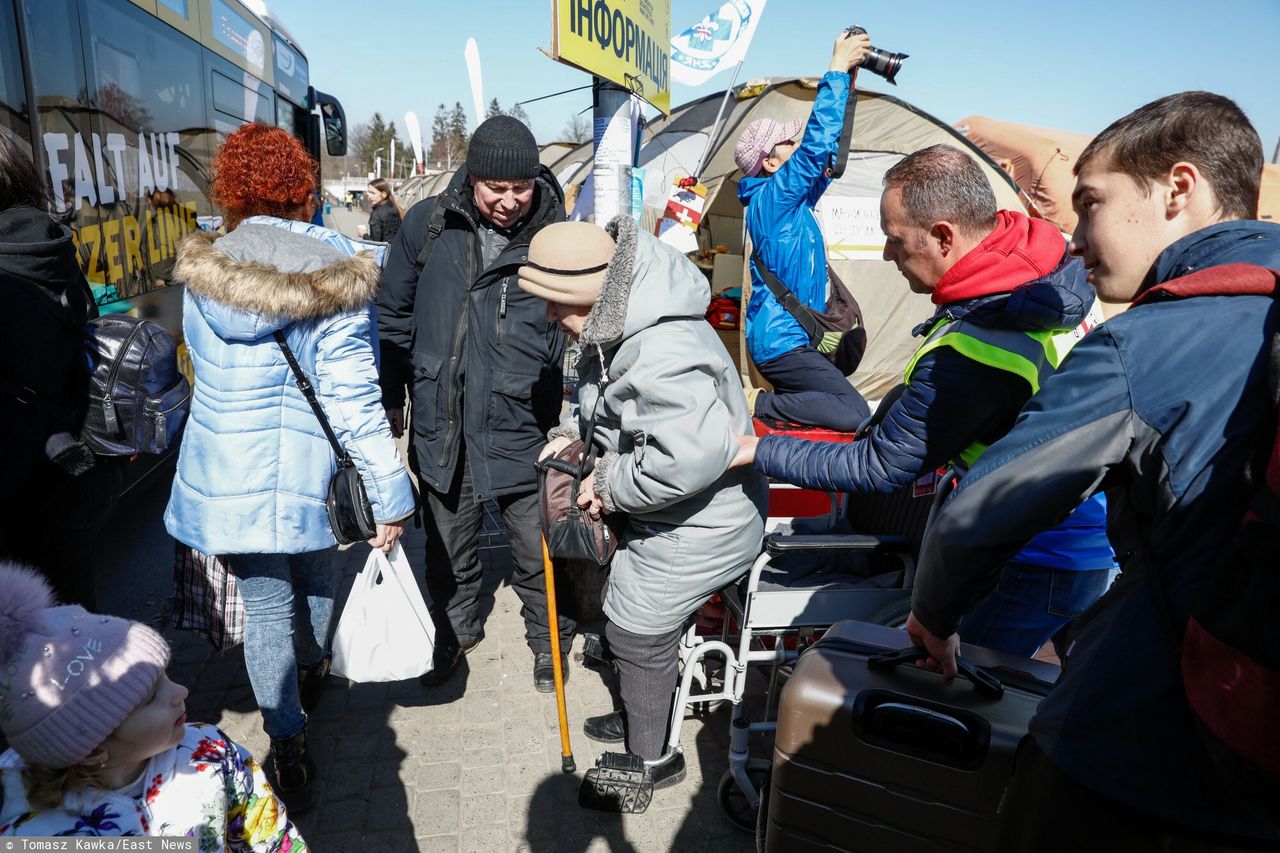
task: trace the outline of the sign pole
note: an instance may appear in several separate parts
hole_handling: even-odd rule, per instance
[[[594,222],[602,226],[618,214],[631,212],[631,169],[633,162],[632,127],[629,89],[597,76],[593,78],[594,180]]]

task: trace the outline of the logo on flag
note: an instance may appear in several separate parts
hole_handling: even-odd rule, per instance
[[[717,72],[735,64],[743,58],[767,0],[728,0],[717,9],[672,39],[670,61],[671,77],[677,82],[693,86],[700,85]]]

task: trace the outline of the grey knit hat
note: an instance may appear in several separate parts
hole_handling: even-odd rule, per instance
[[[536,178],[540,170],[539,152],[535,138],[529,128],[522,122],[509,116],[497,115],[486,120],[477,127],[469,142],[466,161],[468,173],[475,177],[500,180],[520,180]]]

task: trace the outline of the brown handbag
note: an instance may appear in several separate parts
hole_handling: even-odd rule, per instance
[[[583,439],[574,440],[559,452],[537,463],[539,478],[539,499],[542,523],[549,554],[552,558],[587,561],[599,566],[608,565],[616,548],[624,520],[621,513],[593,517],[577,505],[582,482],[594,472],[596,453],[592,441],[596,424],[596,412],[593,411]],[[601,386],[601,398],[607,382],[607,372],[603,372],[606,379]]]

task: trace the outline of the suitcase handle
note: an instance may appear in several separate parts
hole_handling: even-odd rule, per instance
[[[1003,696],[1004,688],[1001,682],[994,676],[957,655],[956,660],[958,674],[969,680],[974,686],[977,692],[998,700]],[[869,669],[876,671],[890,670],[906,663],[913,663],[928,657],[928,652],[925,648],[913,645],[906,648],[869,657],[867,664]]]

